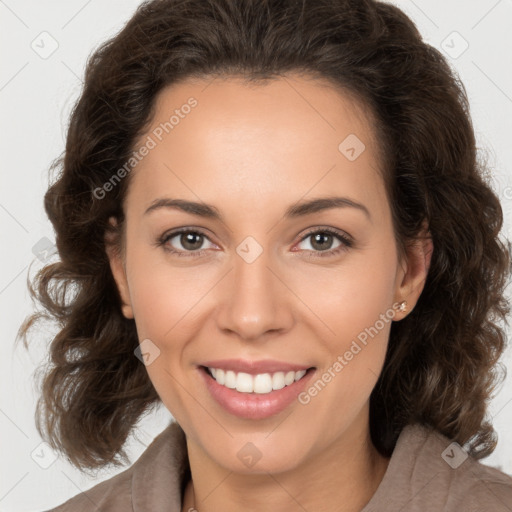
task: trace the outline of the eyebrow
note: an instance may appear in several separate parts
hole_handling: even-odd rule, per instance
[[[351,207],[363,212],[368,219],[372,221],[371,215],[367,207],[360,203],[346,197],[328,196],[301,202],[289,206],[285,213],[285,218],[295,218],[308,215],[330,209]],[[153,201],[143,214],[146,215],[159,209],[177,209],[187,213],[224,222],[222,215],[218,209],[214,206],[209,204],[180,199],[160,198]]]

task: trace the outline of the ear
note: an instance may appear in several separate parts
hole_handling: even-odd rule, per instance
[[[405,256],[400,264],[401,270],[397,276],[398,280],[395,295],[395,301],[398,302],[406,301],[406,309],[402,312],[397,310],[394,320],[401,320],[414,308],[423,290],[427,277],[430,266],[432,254],[434,249],[433,241],[426,222],[424,221],[420,232],[417,238],[408,244]]]
[[[129,291],[126,273],[126,266],[122,252],[122,250],[118,244],[114,243],[114,239],[111,233],[107,232],[105,235],[105,246],[110,265],[111,270],[121,298],[123,315],[127,318],[134,318]],[[111,217],[108,222],[115,227],[117,226],[117,220],[115,217]]]

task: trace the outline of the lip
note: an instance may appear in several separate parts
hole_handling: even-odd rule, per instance
[[[216,368],[237,372],[242,372],[254,375],[264,373],[273,373],[281,371],[285,372],[294,371],[306,370],[312,366],[296,364],[274,360],[269,360],[251,361],[240,359],[225,359],[221,360],[214,360],[201,363],[201,366]]]
[[[275,390],[265,394],[239,392],[235,389],[231,389],[217,383],[215,379],[207,372],[206,366],[198,366],[198,371],[210,394],[213,398],[224,410],[233,415],[243,419],[260,420],[276,415],[283,411],[295,401],[297,397],[306,387],[316,372],[315,368],[302,366],[297,369],[307,370],[306,374],[299,380],[279,390]],[[255,373],[266,373],[259,370]],[[280,369],[284,369],[281,364]],[[222,368],[222,365],[217,366]],[[213,365],[211,367],[217,367]]]

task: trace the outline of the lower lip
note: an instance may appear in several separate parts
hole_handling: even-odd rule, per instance
[[[219,384],[216,380],[209,375],[204,367],[198,367],[199,371],[209,391],[214,399],[228,412],[242,418],[254,420],[268,418],[281,412],[289,406],[304,389],[307,385],[316,369],[309,369],[305,375],[299,380],[279,390],[275,390],[265,394],[251,393],[242,393]]]

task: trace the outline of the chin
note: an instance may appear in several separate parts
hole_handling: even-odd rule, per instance
[[[292,437],[283,432],[284,436],[276,436],[272,438],[273,434],[265,431],[261,433],[235,436],[213,446],[204,446],[210,457],[219,465],[230,471],[241,474],[276,474],[285,472],[295,469],[303,463],[307,456],[308,452],[305,442],[305,436],[295,430]],[[287,439],[287,443],[283,443],[283,438]]]

